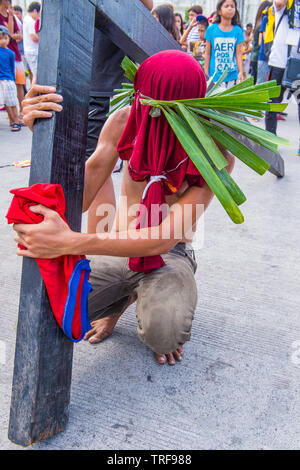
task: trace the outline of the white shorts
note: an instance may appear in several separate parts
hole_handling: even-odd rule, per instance
[[[18,106],[17,90],[16,85],[14,81],[6,80],[0,80],[0,103],[9,107]]]
[[[25,54],[25,57],[29,67],[32,73],[35,75],[37,74],[38,56],[39,55],[33,54]]]

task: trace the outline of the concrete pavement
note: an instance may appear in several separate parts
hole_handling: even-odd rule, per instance
[[[296,103],[291,102],[287,122],[279,122],[279,135],[291,138],[291,148],[282,150],[286,168],[286,177],[279,179],[269,173],[261,177],[237,161],[234,176],[249,199],[242,207],[246,222],[240,226],[235,226],[215,199],[205,216],[204,247],[196,252],[198,267],[196,275],[199,292],[199,297],[191,341],[186,344],[183,362],[174,367],[160,366],[153,361],[152,354],[137,338],[135,311],[133,306],[122,316],[113,335],[101,344],[92,346],[85,342],[75,345],[69,425],[64,432],[46,441],[34,445],[28,449],[95,449],[99,450],[140,449],[162,450],[187,449],[300,449],[300,397],[299,393],[300,359],[299,279],[300,275],[299,255],[300,223],[299,213],[300,189],[300,160],[297,154],[299,132]],[[31,133],[25,128],[18,134],[10,133],[5,116],[0,114],[1,229],[0,234],[0,315],[2,327],[0,331],[0,449],[22,449],[9,441],[7,437],[20,280],[21,260],[15,256],[15,245],[11,228],[7,226],[4,217],[10,201],[9,189],[28,185],[29,170],[4,165],[30,157]],[[121,174],[113,176],[117,194],[120,189]]]

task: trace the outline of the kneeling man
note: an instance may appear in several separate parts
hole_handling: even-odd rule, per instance
[[[65,254],[86,254],[91,260],[92,271],[90,280],[94,289],[89,298],[89,311],[92,328],[85,336],[90,343],[97,343],[111,334],[119,318],[129,305],[136,301],[137,329],[139,339],[151,348],[158,363],[173,365],[182,359],[184,343],[190,339],[192,323],[197,301],[197,290],[194,276],[196,265],[191,234],[195,233],[197,221],[212,199],[213,193],[183,149],[164,116],[152,113],[150,107],[142,105],[140,101],[142,96],[163,100],[187,99],[204,97],[206,90],[205,76],[199,64],[191,57],[180,51],[165,51],[150,57],[138,69],[134,82],[135,98],[132,105],[114,113],[107,121],[102,130],[96,150],[86,164],[83,212],[92,205],[111,202],[110,177],[119,155],[124,161],[124,169],[120,202],[112,229],[95,233],[74,233],[63,221],[56,212],[39,205],[31,209],[45,217],[40,225],[14,225],[17,232],[16,240],[28,249],[17,251],[18,255],[39,258],[52,258]],[[24,114],[27,125],[32,129],[35,118],[51,117],[50,109],[59,112],[62,108],[59,103],[62,99],[53,89],[36,85],[29,93],[24,103]],[[234,165],[234,157],[221,148],[228,161],[227,171],[231,172]],[[95,210],[94,215],[94,228],[98,222]]]

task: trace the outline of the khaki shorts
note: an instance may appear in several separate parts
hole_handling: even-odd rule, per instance
[[[141,341],[146,344],[155,352],[159,354],[166,354],[173,351],[190,339],[192,323],[197,302],[197,289],[194,274],[197,268],[193,250],[190,244],[178,243],[169,253],[162,256],[166,264],[162,268],[154,270],[149,274],[135,272],[129,269],[128,264],[129,258],[105,256],[91,256],[91,273],[90,280],[94,289],[89,298],[89,314],[91,322],[110,315],[122,313],[136,299],[137,332]]]

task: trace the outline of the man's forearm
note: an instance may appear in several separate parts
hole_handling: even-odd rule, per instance
[[[73,232],[63,249],[65,253],[71,254],[100,255],[126,257],[135,257],[152,256],[168,252],[178,241],[163,240],[161,236],[161,226],[142,229],[119,232],[101,233],[93,234],[77,233]]]

